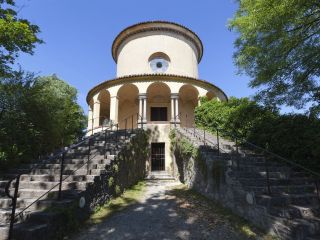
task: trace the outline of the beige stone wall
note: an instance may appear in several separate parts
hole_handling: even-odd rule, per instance
[[[103,115],[110,116],[110,119],[115,123],[119,123],[121,128],[125,128],[125,119],[139,112],[139,103],[138,94],[146,94],[147,98],[146,116],[148,123],[150,120],[150,107],[167,107],[168,121],[171,120],[172,107],[170,94],[178,94],[179,98],[179,104],[178,104],[181,121],[181,126],[191,127],[194,123],[194,109],[198,104],[198,97],[208,96],[216,98],[222,101],[226,100],[225,96],[220,92],[213,88],[206,88],[202,86],[194,84],[180,82],[166,81],[147,81],[133,82],[129,82],[126,84],[116,84],[106,89],[103,89],[94,95],[90,104],[92,111],[89,112],[89,116],[98,119]],[[155,82],[159,83],[167,87],[166,91],[153,87]],[[99,128],[99,121],[95,120],[93,124],[94,128]],[[127,126],[129,129],[132,125],[132,120],[128,119]],[[134,125],[136,128],[137,118],[135,115],[134,120]],[[88,120],[88,129],[91,129],[92,125]],[[102,98],[101,91],[104,93],[104,97]],[[105,112],[108,110],[110,111],[109,113]],[[95,132],[100,130],[96,129]]]
[[[169,137],[170,129],[170,124],[147,124],[145,128],[151,131],[150,144],[151,146],[151,143],[165,143],[165,169],[168,173],[173,174],[174,170],[173,159],[173,157],[170,150],[170,141]],[[148,159],[147,164],[147,170],[151,172],[151,159]]]
[[[149,65],[149,58],[153,53],[162,52],[169,56],[170,60],[169,67],[165,73],[168,74],[173,74],[198,78],[198,62],[195,47],[192,42],[177,34],[164,32],[155,32],[154,34],[150,33],[141,33],[128,38],[121,46],[119,52],[117,66],[117,77],[129,75],[144,74],[153,73]]]

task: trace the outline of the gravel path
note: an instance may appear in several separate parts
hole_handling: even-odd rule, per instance
[[[191,239],[211,239],[224,240],[243,239],[243,236],[233,229],[228,222],[211,220],[211,221],[200,215],[196,214],[197,209],[190,208],[190,203],[182,202],[172,193],[173,189],[179,188],[180,183],[176,182],[155,182],[148,182],[146,188],[146,192],[143,198],[140,202],[112,215],[103,222],[83,230],[74,237],[73,240],[79,240],[110,239],[114,240],[123,239],[134,239],[145,240],[150,239],[155,240],[159,239],[163,240],[176,239],[190,240]]]

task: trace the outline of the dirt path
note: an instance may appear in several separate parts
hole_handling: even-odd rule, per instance
[[[185,191],[178,182],[147,182],[146,191],[144,196],[140,202],[112,215],[101,223],[90,227],[77,234],[72,240],[79,240],[110,239],[114,240],[121,239],[134,239],[145,240],[150,239],[155,240],[160,239],[164,240],[175,239],[216,239],[220,240],[237,239],[246,239],[246,237],[233,227],[230,220],[224,220],[223,217],[215,213],[208,209],[205,202],[196,200],[188,197],[184,192]]]

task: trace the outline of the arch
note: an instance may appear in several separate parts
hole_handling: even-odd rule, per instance
[[[171,97],[171,90],[169,86],[166,83],[162,82],[155,82],[151,84],[150,84],[147,89],[147,121],[154,121],[151,116],[152,112],[153,111],[157,108],[165,108],[167,113],[164,121],[169,121],[170,117],[171,109],[170,101]]]
[[[171,61],[168,55],[162,52],[156,52],[154,53],[149,57],[148,62],[150,62],[152,60],[157,58],[161,58],[167,60],[169,62]]]
[[[198,100],[199,94],[197,88],[192,85],[188,84],[185,84],[180,88],[179,93],[179,107],[181,126],[184,127],[192,127],[195,123],[194,117],[195,118],[194,112],[195,108],[198,104]]]
[[[100,103],[100,113],[99,126],[104,125],[106,124],[106,120],[107,122],[110,118],[110,94],[108,90],[105,89],[101,91],[100,92],[97,99]]]
[[[212,91],[208,91],[206,94],[207,99],[210,100],[211,100],[217,97],[217,95]]]
[[[121,129],[128,128],[132,128],[130,127],[136,128],[137,126],[137,114],[139,110],[139,105],[138,98],[139,90],[137,86],[133,84],[129,83],[130,84],[125,84],[120,87],[117,93],[117,96],[119,100],[118,109],[118,118],[119,128]]]

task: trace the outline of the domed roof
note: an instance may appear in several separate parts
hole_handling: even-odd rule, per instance
[[[144,32],[164,31],[177,33],[183,36],[194,44],[197,50],[198,63],[200,62],[203,55],[203,46],[202,42],[198,36],[193,31],[186,27],[176,23],[164,21],[149,21],[147,22],[142,22],[128,27],[121,31],[118,35],[113,42],[112,47],[112,55],[115,62],[117,62],[119,52],[119,48],[124,41],[128,38],[136,34]]]

